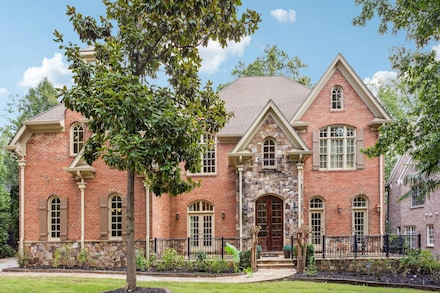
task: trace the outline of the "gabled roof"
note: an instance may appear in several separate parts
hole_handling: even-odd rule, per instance
[[[271,99],[259,113],[253,122],[229,155],[231,157],[248,157],[252,156],[252,153],[246,149],[250,142],[257,132],[262,126],[266,119],[270,116],[275,120],[275,122],[289,140],[293,148],[287,151],[287,155],[296,157],[300,156],[303,157],[311,155],[313,153],[302,140],[297,133],[291,126],[280,110]]]
[[[290,120],[309,93],[310,89],[294,81],[281,76],[262,76],[258,77],[241,77],[224,88],[219,93],[220,97],[225,101],[226,110],[234,112],[234,115],[217,136],[221,137],[234,136],[239,137],[245,134],[269,100],[276,104],[283,116]]]
[[[69,172],[74,175],[76,179],[87,178],[93,178],[95,173],[96,173],[96,169],[88,164],[89,163],[86,163],[83,157],[83,153],[84,147],[81,151],[75,158],[69,166],[69,167],[64,168],[65,171]]]
[[[338,70],[350,84],[357,93],[374,116],[376,118],[369,125],[373,127],[376,127],[382,124],[392,121],[391,117],[385,110],[379,102],[373,95],[341,54],[338,54],[324,74],[294,115],[289,122],[293,125],[302,123],[301,119],[336,70]]]

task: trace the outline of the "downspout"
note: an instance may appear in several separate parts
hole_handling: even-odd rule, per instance
[[[19,254],[22,258],[24,255],[24,238],[25,232],[24,234],[25,225],[24,221],[25,205],[24,207],[25,201],[24,199],[25,195],[25,173],[26,161],[24,160],[24,156],[20,156],[22,157],[18,160],[18,164],[20,169],[20,183],[19,194],[20,192],[19,208],[20,212],[19,213],[19,220],[20,224],[19,229],[20,229],[19,242]]]
[[[84,182],[84,178],[81,175],[79,171],[78,172],[78,176],[80,176],[81,180],[81,182],[77,182],[78,187],[80,190],[81,195],[80,200],[80,206],[81,214],[80,218],[81,240],[80,239],[81,245],[81,249],[85,248],[84,244],[85,238],[85,203],[84,196],[85,190],[87,183]]]
[[[145,179],[144,184],[144,185],[146,192],[146,237],[146,258],[148,259],[150,256],[150,211],[150,188],[149,183],[148,185]]]
[[[237,167],[239,174],[239,225],[240,247],[240,251],[242,251],[243,245],[243,240],[242,242],[243,234],[243,203],[242,184],[242,174],[244,169],[243,165],[242,165],[237,166]],[[240,158],[240,164],[241,162],[241,156]]]
[[[383,155],[380,155],[380,159],[379,157],[380,163],[380,205],[379,209],[380,223],[380,235],[383,235],[384,233],[384,225],[383,220],[384,206],[383,208],[384,200],[384,176],[383,172],[384,166],[384,162]]]
[[[303,216],[303,196],[302,192],[303,184],[303,168],[304,164],[303,163],[299,163],[297,164],[298,176],[298,228],[300,228],[303,224],[304,223]]]

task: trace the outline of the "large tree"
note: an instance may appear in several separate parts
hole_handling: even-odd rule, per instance
[[[198,47],[207,45],[209,40],[215,40],[225,47],[228,41],[240,41],[242,37],[255,31],[260,18],[256,12],[248,10],[241,15],[236,12],[241,0],[190,0],[184,1],[104,0],[106,15],[98,20],[78,13],[74,7],[68,7],[67,12],[79,39],[95,49],[95,62],[88,62],[82,58],[79,44],[64,43],[62,35],[56,31],[56,39],[64,50],[70,64],[75,84],[71,89],[63,88],[62,93],[65,105],[70,109],[82,113],[89,121],[88,126],[94,133],[85,144],[84,157],[89,164],[101,157],[108,166],[127,171],[127,272],[126,290],[133,290],[136,286],[135,243],[134,226],[134,174],[143,174],[154,193],[158,196],[162,194],[177,195],[191,190],[199,184],[182,176],[182,168],[195,173],[200,169],[203,147],[198,144],[203,133],[214,133],[220,130],[230,117],[221,101],[209,82],[203,86],[198,74],[201,64]],[[168,79],[165,83],[159,82],[157,77],[164,74]]]
[[[440,61],[435,51],[427,50],[427,46],[434,41],[440,41],[440,2],[428,0],[397,0],[393,1],[385,0],[355,0],[356,4],[363,6],[361,14],[352,21],[356,25],[364,25],[377,14],[380,20],[379,33],[383,34],[391,30],[392,33],[405,32],[408,40],[414,41],[416,47],[413,51],[406,48],[398,48],[390,58],[394,69],[398,71],[398,76],[407,87],[409,95],[414,97],[415,103],[406,116],[399,119],[394,123],[381,127],[379,139],[375,146],[368,149],[367,153],[371,156],[377,156],[390,150],[394,151],[400,154],[409,153],[414,160],[417,173],[406,178],[406,182],[414,186],[425,196],[429,196],[431,192],[437,189],[440,185],[438,178],[440,167],[440,109]]]
[[[300,69],[309,67],[296,56],[292,58],[284,51],[279,49],[276,45],[273,46],[266,46],[264,50],[265,55],[261,57],[257,57],[253,62],[247,65],[241,62],[237,64],[231,74],[236,77],[247,76],[267,76],[282,75],[288,78],[290,78],[306,86],[311,86],[311,81],[310,77],[300,75]]]

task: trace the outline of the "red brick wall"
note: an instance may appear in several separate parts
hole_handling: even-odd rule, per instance
[[[349,171],[312,171],[312,157],[305,162],[304,173],[304,187],[305,223],[308,224],[308,202],[314,196],[322,196],[325,200],[325,214],[326,228],[325,235],[348,235],[352,233],[352,199],[357,195],[361,194],[367,196],[369,201],[369,234],[379,234],[379,213],[375,210],[379,202],[379,158],[370,159],[364,156],[364,169]],[[305,133],[299,134],[311,150],[313,148],[312,131],[318,131],[322,127],[334,124],[347,125],[364,130],[364,147],[373,145],[377,138],[377,131],[371,130],[368,125],[374,119],[373,115],[340,72],[336,71],[323,88],[301,120],[310,123]],[[331,89],[337,85],[342,86],[344,95],[344,108],[340,111],[330,111],[330,105]],[[343,210],[338,214],[338,204]]]

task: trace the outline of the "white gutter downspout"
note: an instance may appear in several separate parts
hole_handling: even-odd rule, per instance
[[[79,176],[81,176],[81,182],[77,182],[78,187],[80,190],[81,195],[80,199],[80,203],[81,207],[80,206],[81,213],[80,218],[81,216],[80,222],[81,236],[81,249],[84,249],[85,233],[85,204],[84,195],[87,184],[87,183],[84,182],[84,179],[79,173]]]
[[[24,231],[25,227],[24,223],[25,199],[24,201],[25,193],[25,174],[26,160],[25,162],[23,155],[19,161],[18,159],[18,163],[20,170],[20,181],[19,194],[20,192],[19,209],[20,209],[19,216],[20,228],[19,226],[20,231],[19,242],[19,254],[22,258],[24,255]]]
[[[380,223],[380,235],[383,235],[384,233],[384,225],[383,221],[384,215],[384,173],[383,175],[384,162],[383,155],[380,155],[380,159],[379,157],[380,163],[380,205],[379,209]]]
[[[303,224],[304,223],[303,216],[303,197],[302,191],[303,185],[303,168],[304,164],[303,163],[299,163],[295,166],[297,166],[298,174],[298,228],[300,228]]]
[[[146,253],[146,258],[149,259],[150,255],[150,210],[150,185],[145,182],[147,181],[144,181],[144,185],[146,192]]]
[[[239,173],[239,225],[240,247],[240,251],[242,251],[243,245],[243,240],[242,242],[243,234],[243,203],[242,184],[242,174],[244,169],[243,165],[236,166],[238,167],[237,168]]]

